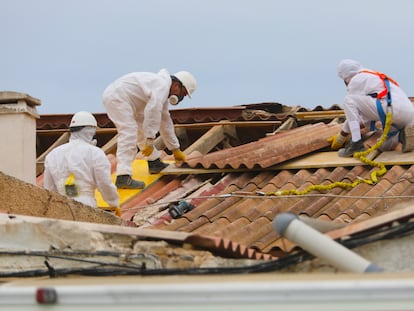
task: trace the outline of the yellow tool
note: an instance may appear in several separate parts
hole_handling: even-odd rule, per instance
[[[66,180],[64,186],[66,195],[70,197],[74,197],[78,196],[78,191],[77,186],[75,182],[75,177],[73,173],[71,173]]]

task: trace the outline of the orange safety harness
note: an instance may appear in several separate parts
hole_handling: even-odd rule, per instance
[[[387,98],[387,110],[392,109],[392,100],[391,93],[390,82],[399,87],[399,84],[394,80],[381,72],[368,70],[361,70],[360,73],[366,73],[373,74],[379,77],[382,81],[384,86],[384,90],[379,93],[371,94],[367,94],[370,96],[376,98],[376,104],[377,110],[384,130],[386,118],[386,113],[385,113],[380,100],[386,96]],[[398,130],[388,133],[388,137],[396,135],[400,129],[394,124],[391,125]],[[375,121],[371,121],[371,130],[375,130]]]
[[[384,90],[378,94],[377,94],[376,98],[378,98],[380,99],[390,93],[389,86],[389,85],[387,86],[386,80],[387,80],[393,83],[394,85],[399,86],[399,84],[394,80],[386,75],[382,73],[377,71],[366,70],[362,70],[359,72],[363,73],[367,73],[377,75],[382,81],[384,86]]]

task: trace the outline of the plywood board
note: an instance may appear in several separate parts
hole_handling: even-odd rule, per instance
[[[327,152],[323,152],[315,153],[296,158],[274,166],[266,168],[255,168],[251,169],[245,168],[240,168],[236,169],[228,168],[224,169],[214,168],[207,169],[203,168],[199,168],[177,167],[173,162],[160,173],[163,175],[198,174],[221,173],[254,171],[273,170],[296,169],[320,168],[335,167],[339,167],[363,165],[367,165],[356,158],[350,157],[347,158],[339,157],[337,151],[329,151]],[[376,150],[370,154],[369,158],[373,159],[377,162],[383,163],[387,165],[405,165],[414,164],[414,152],[402,153],[399,151],[389,151],[381,153],[375,158]]]
[[[335,167],[351,166],[362,165],[367,165],[358,159],[351,157],[344,158],[338,156],[338,152],[334,151],[327,152],[321,152],[303,156],[296,159],[293,159],[281,164],[276,166],[279,169],[301,169],[312,168]]]
[[[380,154],[376,159],[376,161],[381,162],[385,164],[401,165],[405,165],[414,164],[414,151],[403,153],[399,151],[388,151]]]

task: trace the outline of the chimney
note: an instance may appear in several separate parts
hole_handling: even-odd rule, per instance
[[[36,120],[39,116],[35,107],[41,104],[40,100],[32,97],[27,94],[15,92],[4,91],[0,93],[0,132],[1,130],[0,141],[1,150],[0,157],[0,171],[6,174],[32,184],[36,184]]]

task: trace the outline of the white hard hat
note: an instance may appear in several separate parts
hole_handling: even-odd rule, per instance
[[[182,83],[186,90],[189,98],[191,98],[192,93],[195,91],[197,84],[195,79],[193,75],[190,73],[186,71],[181,71],[174,74],[174,76]]]
[[[85,111],[81,111],[74,114],[74,115],[71,120],[70,124],[70,128],[71,127],[88,126],[97,127],[97,122],[95,118],[90,112]]]
[[[339,63],[337,67],[338,76],[343,80],[348,80],[358,73],[359,73],[362,68],[361,64],[357,61],[350,59],[344,59],[339,62]]]

